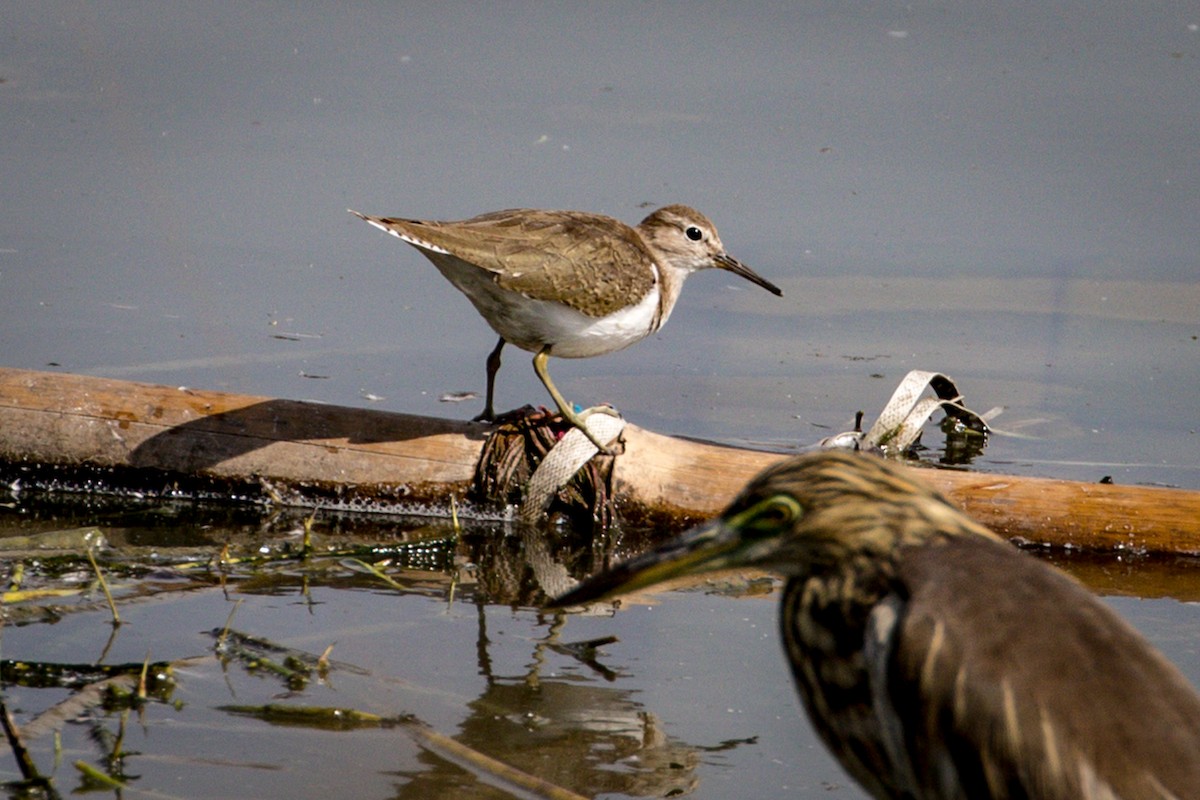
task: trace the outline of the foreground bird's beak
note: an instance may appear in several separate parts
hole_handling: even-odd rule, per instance
[[[604,572],[590,578],[547,604],[547,608],[559,608],[607,599],[659,584],[674,578],[714,571],[730,565],[730,555],[739,549],[740,541],[738,534],[720,518],[701,525],[656,549],[616,565]]]
[[[782,290],[772,283],[759,275],[747,266],[727,254],[722,254],[715,259],[719,267],[738,275],[756,284],[777,296],[783,296]]]

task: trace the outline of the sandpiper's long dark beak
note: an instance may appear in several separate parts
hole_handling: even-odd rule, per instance
[[[777,296],[783,296],[782,290],[772,283],[759,275],[750,268],[728,254],[721,254],[715,259],[718,267],[734,273],[756,284]]]

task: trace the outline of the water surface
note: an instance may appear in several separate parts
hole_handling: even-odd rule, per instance
[[[876,412],[908,369],[948,372],[977,410],[1004,409],[976,470],[1197,488],[1200,304],[1200,13],[1186,4],[1065,3],[1027,7],[884,3],[504,5],[215,5],[55,3],[6,7],[0,56],[0,335],[2,364],[467,419],[482,403],[439,403],[446,392],[483,391],[483,362],[494,338],[467,302],[419,255],[344,211],[452,219],[512,206],[585,209],[635,222],[658,204],[688,202],[713,217],[730,252],[785,289],[779,299],[721,272],[693,276],[667,328],[626,352],[551,367],[568,399],[613,402],[631,421],[659,431],[776,448],[808,444]],[[590,764],[575,788],[610,795],[861,797],[815,742],[797,708],[774,633],[774,600],[679,592],[608,617],[568,619],[561,637],[620,636],[599,660],[614,678],[543,646],[554,624],[525,602],[443,585],[419,594],[308,579],[268,591],[206,587],[136,603],[110,647],[103,610],[4,629],[5,657],[110,661],[203,656],[238,598],[238,625],[317,654],[335,640],[337,657],[369,673],[339,673],[293,697],[277,681],[205,660],[179,679],[180,711],[158,704],[125,724],[139,788],[180,796],[292,796],[353,787],[356,796],[506,796],[392,729],[319,733],[236,716],[216,706],[279,700],[418,714],[430,725],[547,771]],[[1112,601],[1197,679],[1193,606],[1164,598]],[[498,382],[499,407],[548,402],[523,353],[509,352]],[[69,727],[59,789],[72,787],[71,759],[99,759],[83,728]],[[52,701],[45,693],[9,687],[8,703],[24,720]],[[211,550],[233,534],[213,522]],[[71,511],[71,524],[113,523]],[[284,533],[264,524],[265,547]]]

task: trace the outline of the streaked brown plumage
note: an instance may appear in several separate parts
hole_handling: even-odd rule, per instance
[[[548,357],[584,358],[620,350],[659,330],[667,321],[688,274],[713,267],[730,271],[780,296],[779,288],[727,254],[712,222],[701,213],[684,205],[670,205],[653,212],[634,228],[605,215],[581,212],[510,209],[455,222],[383,218],[350,212],[417,248],[468,298],[500,338],[487,360],[486,408],[477,419],[494,419],[494,382],[506,341],[535,354],[534,368],[564,417],[592,437],[582,423],[591,412],[612,411],[600,406],[577,414],[548,377]]]
[[[798,690],[815,728],[849,773],[876,798],[927,800],[950,798],[1073,800],[1200,798],[1200,698],[1187,679],[1136,631],[1073,579],[1006,543],[899,468],[875,458],[844,453],[824,453],[787,460],[757,476],[721,517],[669,544],[593,578],[555,601],[562,606],[637,589],[680,575],[753,565],[773,569],[786,577],[780,626]]]

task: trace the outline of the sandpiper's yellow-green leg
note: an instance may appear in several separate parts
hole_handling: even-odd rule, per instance
[[[585,424],[585,420],[594,413],[602,413],[615,416],[619,413],[609,405],[595,406],[576,413],[572,404],[565,400],[551,379],[548,373],[548,361],[550,354],[550,346],[546,346],[533,357],[534,370],[558,407],[560,414],[569,422],[577,428],[604,454],[611,456],[612,452],[607,443],[599,441]]]

